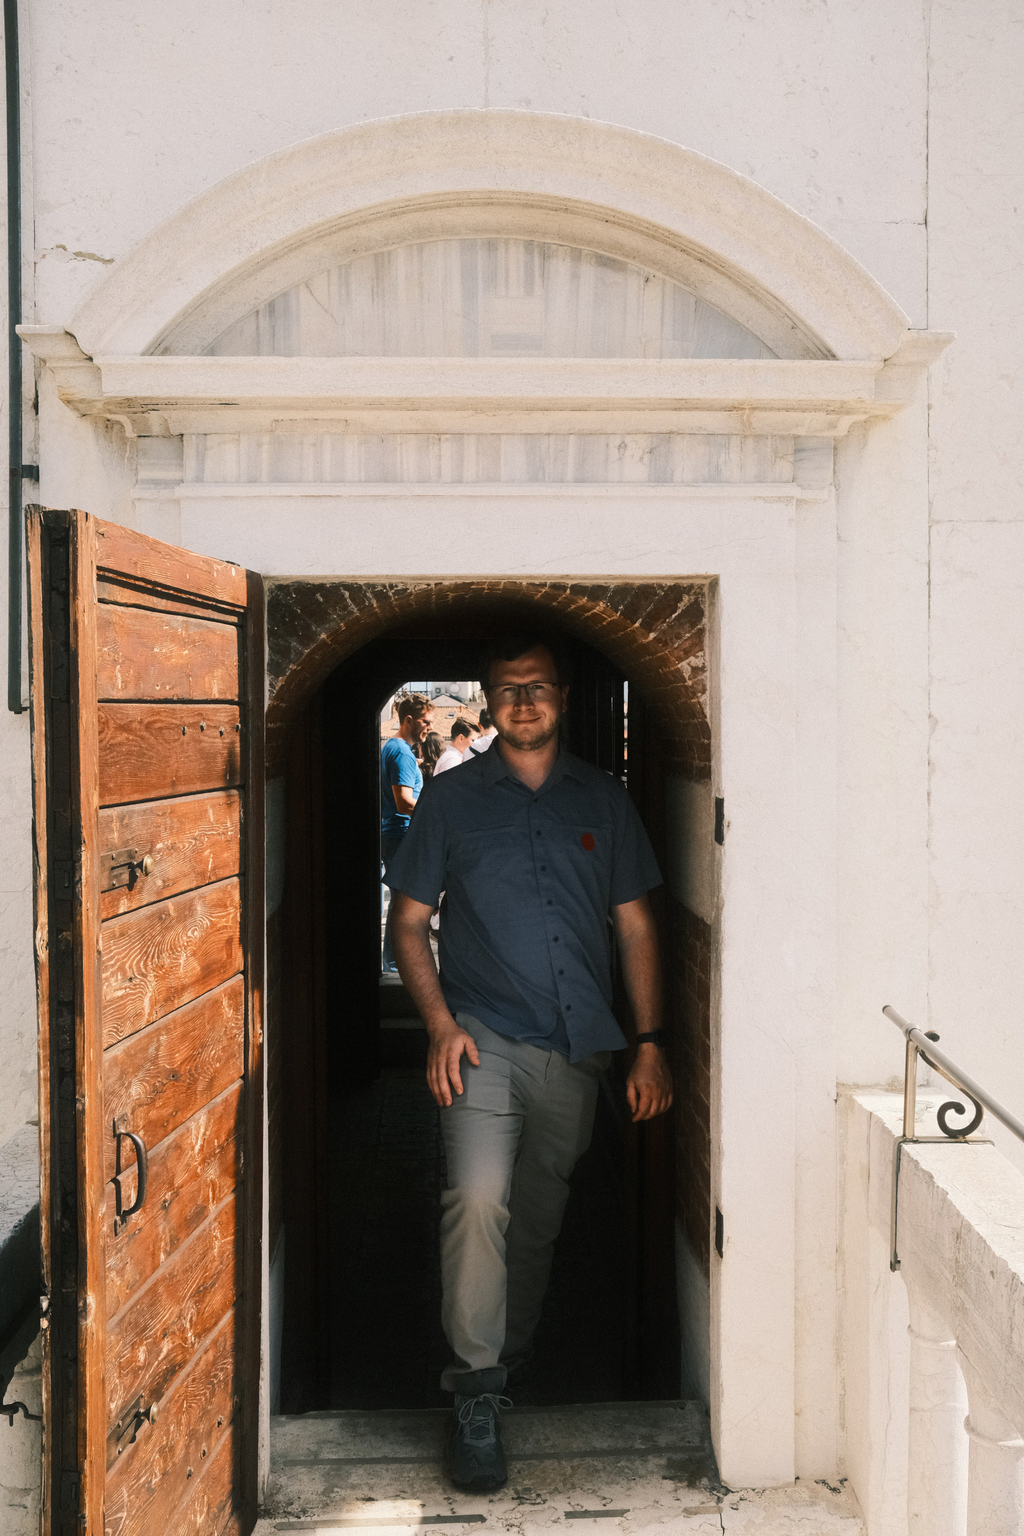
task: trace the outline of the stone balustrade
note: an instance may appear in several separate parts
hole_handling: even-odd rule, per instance
[[[871,1536],[1016,1536],[1024,1532],[1024,1177],[995,1146],[984,1144],[905,1144],[901,1156],[898,1227],[899,1273],[889,1270],[892,1174],[896,1144],[901,1130],[902,1097],[859,1092],[848,1095],[843,1104],[842,1365],[846,1463]],[[950,1092],[920,1094],[918,1132],[935,1134],[934,1109]]]

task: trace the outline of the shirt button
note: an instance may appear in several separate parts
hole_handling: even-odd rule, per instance
[[[567,1012],[571,1011],[571,1009],[572,1005],[566,1003],[564,1011]]]
[[[535,835],[539,838],[542,834],[543,833],[539,830],[537,830]]]
[[[553,942],[559,942],[559,938],[556,934],[554,937],[553,935]]]
[[[550,899],[548,899],[546,904],[550,906],[551,905],[553,905],[553,901]]]
[[[564,975],[564,970],[559,968],[558,975]]]
[[[546,866],[540,866],[541,873],[542,872],[546,872]]]

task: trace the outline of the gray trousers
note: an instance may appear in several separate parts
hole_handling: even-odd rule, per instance
[[[456,1022],[476,1040],[481,1059],[477,1068],[462,1056],[463,1094],[440,1112],[447,1163],[447,1187],[442,1196],[441,1247],[443,1293],[442,1324],[454,1358],[441,1377],[442,1390],[470,1394],[502,1390],[508,1372],[526,1359],[541,1311],[573,1169],[590,1142],[600,1074],[609,1064],[610,1053],[597,1053],[573,1065],[562,1054],[521,1043],[493,1031],[471,1015],[457,1013]]]

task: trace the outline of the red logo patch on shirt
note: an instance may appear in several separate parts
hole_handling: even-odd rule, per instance
[[[592,851],[596,845],[594,836],[588,832],[582,835],[580,840],[584,849],[588,851]]]

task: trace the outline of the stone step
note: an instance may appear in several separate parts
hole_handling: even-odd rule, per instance
[[[704,1406],[690,1402],[647,1402],[513,1408],[501,1416],[510,1476],[505,1489],[490,1495],[464,1495],[448,1484],[440,1464],[447,1414],[443,1411],[336,1411],[273,1419],[271,1430],[271,1472],[264,1511],[254,1536],[296,1532],[402,1536],[420,1529],[469,1536],[478,1527],[523,1536],[544,1532],[610,1535],[610,1527],[628,1536],[668,1525],[673,1533],[749,1532],[767,1536],[863,1536],[864,1528],[851,1495],[820,1483],[738,1494],[723,1488],[718,1478]]]

